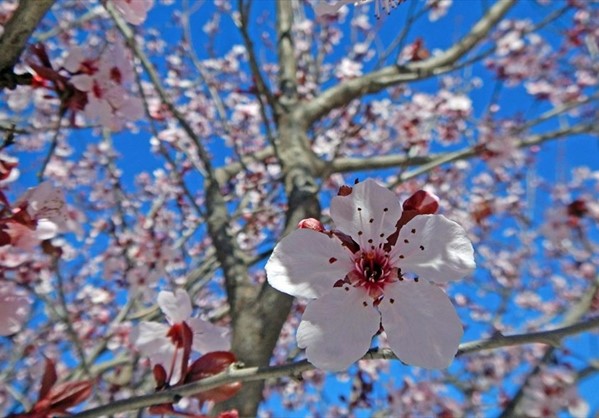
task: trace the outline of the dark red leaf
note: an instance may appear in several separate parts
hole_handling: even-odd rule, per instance
[[[49,397],[51,404],[51,410],[54,412],[66,412],[67,409],[84,401],[91,395],[93,386],[92,380],[85,381],[67,382],[58,385],[51,390]]]
[[[422,190],[416,192],[403,203],[403,208],[406,212],[412,210],[417,212],[420,214],[435,214],[439,207],[439,198],[433,194]]]
[[[184,382],[188,383],[201,380],[220,373],[226,371],[230,365],[236,362],[236,358],[233,353],[222,351],[208,353],[194,361],[189,369]],[[230,398],[236,394],[241,388],[241,382],[234,382],[198,394],[194,396],[202,402],[209,400],[215,402],[221,402]]]
[[[41,381],[41,385],[38,397],[38,401],[42,400],[48,397],[50,391],[56,382],[57,380],[57,376],[55,367],[55,363],[50,359],[46,358],[45,361],[45,367],[43,376]]]
[[[156,382],[156,390],[159,390],[165,387],[166,387],[167,381],[167,375],[166,371],[162,365],[158,364],[156,364],[153,368],[153,372],[154,378]]]

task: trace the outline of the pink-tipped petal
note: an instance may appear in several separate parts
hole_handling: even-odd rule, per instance
[[[380,322],[380,315],[373,306],[371,298],[362,290],[346,285],[335,289],[308,304],[297,332],[297,340],[299,348],[306,348],[306,355],[309,361],[317,367],[325,370],[338,371],[345,369],[358,360],[366,353],[370,346],[373,335],[378,331]]]
[[[337,281],[343,279],[352,269],[351,253],[343,247],[337,238],[332,238],[325,234],[309,229],[300,229],[293,232],[281,240],[276,246],[265,267],[268,281],[272,287],[280,291],[297,297],[316,298],[329,291]]]
[[[373,245],[377,247],[379,243],[384,243],[389,235],[395,232],[395,225],[401,216],[402,210],[395,194],[372,180],[367,180],[354,186],[351,194],[344,196],[337,196],[332,199],[331,206],[331,216],[337,228],[352,237],[363,249]]]
[[[379,306],[382,317],[382,323],[386,333],[390,347],[400,360],[408,364],[429,369],[445,368],[449,366],[456,354],[463,333],[463,329],[459,318],[453,306],[445,293],[439,288],[433,284],[425,282],[417,283],[405,280],[388,285],[385,289],[385,295]]]
[[[403,273],[413,273],[424,279],[440,283],[444,283],[462,278],[472,272],[475,267],[473,247],[464,230],[461,226],[441,215],[418,215],[401,228],[397,242],[390,255],[393,264],[401,269]]]
[[[175,293],[164,291],[159,292],[158,299],[158,304],[160,308],[165,315],[169,323],[173,324],[185,321],[192,316],[192,306],[190,297],[186,291],[178,288]]]

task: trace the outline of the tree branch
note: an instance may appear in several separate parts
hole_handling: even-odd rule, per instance
[[[515,3],[515,0],[498,0],[489,10],[473,27],[465,37],[443,53],[423,61],[409,64],[405,66],[391,65],[364,76],[353,79],[332,87],[304,106],[307,123],[311,124],[332,110],[364,95],[375,93],[394,85],[404,82],[420,80],[444,72],[449,71],[456,62],[475,47],[489,32],[494,25],[504,16]]]
[[[533,369],[529,372],[511,400],[504,408],[499,418],[512,418],[519,408],[521,402],[524,397],[525,389],[531,378],[539,373],[541,366],[551,360],[556,349],[556,346],[549,346],[542,357],[537,363]],[[588,291],[584,293],[579,302],[574,305],[566,313],[562,323],[567,328],[572,328],[576,322],[586,314],[591,306],[596,292],[599,291],[599,275]]]
[[[28,40],[45,14],[52,6],[56,0],[21,0],[18,7],[12,17],[4,27],[4,32],[0,39],[0,69],[0,73],[7,72],[12,72],[12,68],[17,62],[25,47]]]
[[[112,415],[116,413],[134,410],[157,404],[176,402],[180,396],[190,396],[234,382],[241,382],[262,381],[267,379],[298,376],[307,371],[315,369],[307,360],[303,360],[285,365],[266,367],[242,367],[238,365],[220,374],[192,383],[164,391],[117,401],[108,405],[97,407],[72,416],[76,418],[87,418]],[[554,346],[559,345],[564,338],[599,327],[599,316],[572,325],[547,331],[537,332],[507,336],[494,336],[488,339],[483,339],[461,344],[455,357],[477,352],[511,346],[536,343],[548,344]],[[376,348],[371,350],[361,358],[367,360],[381,359],[392,360],[397,358],[390,349],[380,349]]]
[[[398,181],[403,182],[429,171],[444,164],[474,157],[479,154],[479,147],[475,145],[456,151],[430,154],[425,156],[410,157],[405,155],[387,155],[364,158],[339,158],[321,166],[320,176],[324,178],[333,173],[344,173],[356,171],[402,167],[419,166],[418,168],[404,174]],[[513,144],[518,148],[526,148],[569,135],[573,135],[595,131],[597,127],[591,124],[582,124],[536,135],[532,135]]]

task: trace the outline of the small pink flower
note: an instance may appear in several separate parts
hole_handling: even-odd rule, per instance
[[[72,74],[70,81],[79,92],[86,95],[83,109],[85,116],[92,121],[96,121],[102,125],[110,128],[115,131],[122,129],[126,121],[135,121],[143,115],[143,105],[141,99],[130,94],[126,87],[134,82],[134,72],[129,54],[124,44],[117,42],[108,46],[99,58],[88,58],[81,47],[73,47],[66,58],[63,65],[66,70]]]
[[[443,284],[469,274],[475,267],[472,245],[465,232],[458,224],[440,215],[418,214],[405,223],[398,222],[402,217],[402,208],[393,193],[371,180],[355,185],[349,195],[334,197],[331,203],[331,217],[339,231],[323,233],[310,229],[298,229],[278,243],[266,266],[268,281],[274,288],[294,296],[316,299],[308,303],[297,332],[298,346],[305,349],[308,360],[319,368],[336,371],[344,369],[362,357],[370,347],[372,338],[380,329],[381,320],[391,348],[398,357],[406,363],[427,368],[444,368],[450,364],[457,351],[463,331],[459,318],[445,292],[432,282]],[[411,202],[418,206],[429,203],[429,196],[420,196]]]
[[[10,244],[15,247],[27,250],[33,249],[40,241],[53,238],[61,231],[65,231],[68,218],[68,214],[63,192],[47,181],[33,188],[28,189],[19,199],[12,210],[12,217],[2,220],[0,227],[10,238]]]
[[[25,290],[19,288],[11,282],[0,281],[0,336],[7,336],[15,333],[19,331],[27,319],[31,309],[31,301]]]
[[[179,289],[174,293],[166,291],[161,291],[158,296],[158,305],[165,315],[170,326],[162,323],[143,321],[132,331],[131,339],[141,353],[150,358],[153,365],[160,364],[167,370],[172,370],[171,382],[178,381],[181,376],[181,369],[173,366],[178,362],[177,357],[179,350],[184,348],[173,336],[173,329],[184,322],[193,332],[192,349],[204,353],[215,351],[228,351],[230,347],[227,328],[216,326],[199,318],[191,318],[192,306],[189,294],[185,290]]]
[[[125,20],[130,23],[135,25],[139,25],[145,21],[147,16],[147,12],[153,7],[154,0],[112,0],[115,7],[122,15]]]

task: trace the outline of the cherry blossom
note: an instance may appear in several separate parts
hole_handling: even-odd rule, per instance
[[[136,25],[140,25],[146,20],[148,11],[154,6],[154,0],[112,0],[112,2],[115,7],[122,15],[125,20],[130,23]]]
[[[526,411],[526,416],[535,417],[541,417],[556,416],[561,410],[567,409],[571,417],[581,418],[589,416],[589,407],[587,403],[579,397],[577,388],[573,385],[576,379],[575,372],[567,367],[563,366],[553,368],[542,367],[539,373],[531,378],[525,389],[526,396],[523,401],[521,411]]]
[[[66,230],[68,215],[65,201],[62,191],[54,186],[49,182],[45,182],[26,191],[15,204],[11,217],[1,220],[0,227],[10,238],[10,244],[15,247],[31,251],[41,240],[51,239],[61,232]]]
[[[87,101],[83,109],[86,116],[93,121],[97,121],[104,126],[116,131],[121,129],[127,120],[135,121],[143,115],[142,101],[137,97],[130,95],[125,87],[133,81],[133,70],[130,57],[125,46],[120,41],[108,46],[100,57],[96,59],[90,58],[85,54],[83,48],[73,47],[65,59],[64,68],[73,75],[70,80],[76,89],[87,94]]]
[[[444,291],[436,285],[459,279],[470,273],[475,267],[472,244],[460,226],[440,215],[403,212],[403,220],[413,217],[402,224],[402,209],[393,193],[371,180],[356,185],[349,195],[334,197],[331,203],[331,217],[338,229],[328,234],[305,228],[296,230],[277,244],[266,266],[268,281],[274,288],[294,296],[315,299],[308,304],[297,332],[297,344],[306,350],[307,359],[319,368],[338,371],[344,369],[357,360],[369,349],[372,337],[378,332],[381,321],[391,348],[400,359],[406,363],[427,368],[444,368],[450,364],[456,352],[463,332],[459,318]],[[420,198],[411,201],[428,201]]]
[[[14,283],[0,280],[0,336],[7,336],[15,333],[19,331],[29,316],[31,300],[23,289],[17,287]]]
[[[163,365],[165,369],[171,371],[171,381],[178,381],[181,375],[181,368],[175,367],[177,360],[177,352],[183,348],[183,342],[178,339],[179,329],[185,324],[193,333],[192,349],[203,353],[215,351],[227,351],[230,346],[227,329],[212,324],[199,318],[192,317],[192,308],[191,299],[188,293],[180,288],[174,292],[162,291],[158,293],[158,304],[161,310],[165,315],[170,326],[155,322],[143,321],[131,332],[131,340],[141,353],[149,358],[154,365],[158,364]]]

